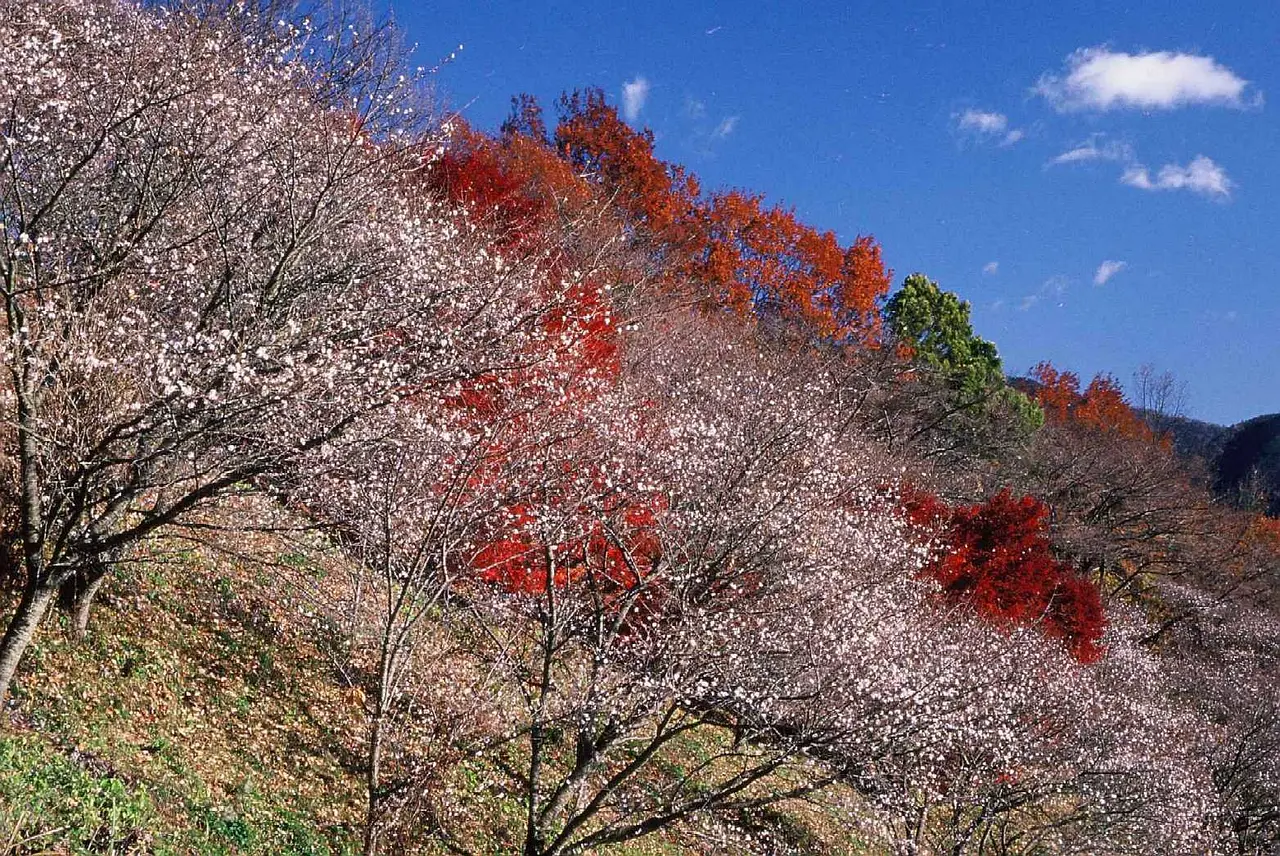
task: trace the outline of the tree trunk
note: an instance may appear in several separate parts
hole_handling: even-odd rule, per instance
[[[28,584],[0,642],[0,705],[6,700],[11,682],[25,652],[55,596],[57,589],[53,587],[42,587],[32,584]]]
[[[526,834],[521,856],[543,856],[543,838],[538,816],[537,788],[540,774],[543,747],[542,728],[540,718],[534,720],[529,732],[530,750],[531,754],[526,795]]]
[[[92,606],[95,597],[105,581],[109,565],[103,561],[83,564],[60,588],[58,594],[58,606],[72,617],[72,630],[75,638],[83,640],[87,634],[87,627]]]
[[[88,623],[94,601],[120,552],[114,549],[103,552],[84,552],[77,563],[73,574],[61,584],[58,594],[58,607],[70,615],[72,620],[72,631],[75,638],[83,640],[86,636]]]
[[[381,769],[384,717],[383,711],[379,710],[375,715],[371,728],[366,774],[367,800],[365,832],[363,846],[363,856],[375,856],[378,844],[378,834],[381,821]]]

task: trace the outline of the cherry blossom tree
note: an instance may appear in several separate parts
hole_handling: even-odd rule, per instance
[[[58,0],[34,4],[5,2],[0,27],[4,45],[0,164],[0,272],[5,310],[3,403],[17,453],[25,590],[0,646],[0,696],[58,589],[70,586],[81,629],[93,594],[120,550],[238,484],[290,468],[300,455],[337,438],[361,418],[403,395],[486,372],[486,344],[522,334],[522,317],[503,297],[523,293],[519,271],[507,271],[438,203],[402,191],[424,156],[412,87],[376,35],[366,42],[355,27],[329,33],[259,15],[254,7],[230,6],[207,18],[179,9],[146,9],[112,0]]]
[[[522,289],[502,305],[520,333],[493,341],[489,369],[433,388],[419,388],[299,459],[300,476],[289,487],[288,496],[331,533],[363,572],[353,591],[351,654],[340,666],[367,690],[364,697],[369,728],[366,761],[368,802],[364,852],[376,853],[382,840],[407,818],[394,816],[408,791],[424,789],[408,751],[392,744],[392,738],[413,730],[410,713],[432,689],[432,670],[443,668],[444,652],[425,643],[446,635],[423,626],[427,618],[449,614],[477,583],[519,588],[534,585],[524,563],[505,563],[480,557],[510,554],[513,544],[507,520],[514,511],[533,507],[547,473],[538,468],[565,439],[557,434],[581,420],[580,407],[598,408],[598,399],[616,387],[618,375],[618,329],[595,267],[575,266],[570,249],[577,239],[542,224],[496,222],[472,199],[453,213],[460,222],[477,223],[484,240],[497,245],[503,270],[523,270]],[[451,705],[436,693],[430,708],[438,714]]]
[[[475,543],[469,562],[473,577],[461,587],[480,620],[471,638],[476,669],[493,675],[514,713],[471,764],[505,779],[496,785],[517,795],[524,810],[523,827],[511,844],[529,854],[577,853],[703,818],[731,815],[820,790],[844,774],[815,757],[854,724],[826,703],[829,684],[813,648],[772,650],[762,630],[794,621],[791,579],[830,580],[830,563],[853,564],[866,581],[903,572],[895,563],[921,557],[902,536],[906,519],[870,512],[879,499],[876,457],[854,439],[838,406],[843,392],[824,361],[763,348],[732,321],[710,328],[682,311],[631,331],[620,378],[573,408],[543,406],[520,454],[507,457],[493,479],[510,485],[511,498]],[[693,744],[709,754],[694,769],[671,776],[670,759]],[[448,837],[451,816],[465,809],[443,807],[439,813]],[[465,849],[465,836],[453,835],[452,846]]]
[[[1158,660],[1134,643],[1145,623],[1135,615],[1109,629],[1099,662],[1083,667],[1065,645],[1030,628],[991,623],[969,605],[949,600],[929,569],[938,545],[898,510],[894,465],[862,437],[850,411],[862,392],[844,361],[761,341],[731,323],[653,315],[628,333],[621,372],[596,373],[585,396],[578,370],[515,387],[473,385],[432,405],[411,401],[412,423],[384,428],[382,437],[349,435],[350,451],[376,466],[331,483],[349,520],[370,522],[355,553],[386,573],[389,627],[411,637],[415,615],[458,598],[468,606],[450,620],[470,619],[467,647],[412,669],[483,676],[490,732],[468,728],[450,762],[518,799],[524,815],[509,844],[529,853],[573,853],[642,836],[670,826],[733,817],[844,782],[865,796],[904,853],[1141,851],[1152,840],[1178,853],[1212,836],[1202,722],[1169,692]],[[481,808],[437,778],[429,817],[456,850],[468,849],[464,820]],[[390,682],[370,698],[370,718],[390,716],[399,690]],[[691,750],[701,754],[694,769],[671,761]]]

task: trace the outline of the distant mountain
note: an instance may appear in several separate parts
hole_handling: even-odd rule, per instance
[[[1140,415],[1152,429],[1161,435],[1169,435],[1172,439],[1176,450],[1180,455],[1199,458],[1213,467],[1233,431],[1230,427],[1179,416],[1172,416],[1150,411],[1139,411]]]
[[[1274,516],[1280,515],[1280,413],[1252,418],[1233,427],[1216,461],[1217,490],[1221,493],[1235,496],[1246,502],[1255,501],[1266,506],[1268,513]]]
[[[1273,516],[1280,516],[1280,413],[1260,416],[1228,427],[1181,417],[1173,417],[1147,412],[1144,417],[1154,430],[1171,435],[1177,452],[1188,456],[1200,458],[1208,465],[1215,492],[1241,504],[1259,506]]]

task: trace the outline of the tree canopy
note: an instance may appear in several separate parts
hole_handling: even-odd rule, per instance
[[[971,326],[971,305],[954,293],[941,289],[937,283],[921,273],[914,273],[905,279],[900,289],[887,302],[884,315],[887,325],[898,342],[908,347],[916,358],[939,370],[959,389],[968,394],[977,395],[990,388],[1004,384],[1002,366],[995,344],[977,335]]]

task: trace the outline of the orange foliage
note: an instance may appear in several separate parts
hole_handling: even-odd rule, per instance
[[[560,105],[561,119],[555,131],[555,143],[561,154],[583,177],[603,187],[609,200],[622,214],[632,228],[640,230],[656,249],[679,248],[685,244],[695,223],[695,201],[700,193],[697,181],[680,167],[666,164],[655,157],[652,131],[636,132],[623,122],[598,88],[563,96]]]
[[[486,373],[465,381],[444,402],[461,422],[477,426],[502,426],[487,439],[483,462],[469,478],[468,489],[480,492],[504,487],[506,466],[516,459],[525,444],[536,441],[549,406],[566,419],[615,381],[620,372],[620,336],[604,275],[577,274],[576,248],[563,240],[562,215],[576,215],[596,204],[594,192],[546,143],[512,125],[497,139],[471,131],[462,123],[454,133],[450,146],[425,174],[427,187],[464,206],[464,217],[490,230],[487,237],[511,264],[525,265],[538,273],[533,297],[538,308],[526,336],[513,340],[514,357],[502,372]],[[470,564],[480,580],[516,593],[539,594],[549,586],[568,586],[593,569],[617,586],[624,584],[623,558],[647,555],[653,523],[643,509],[614,509],[629,540],[618,544],[607,539],[603,524],[595,523],[590,535],[547,546],[533,535],[536,527],[531,506],[519,503],[507,507],[504,518],[477,547]],[[544,488],[554,494],[561,479],[572,485],[575,473],[569,469],[543,472]],[[522,125],[536,130],[537,118],[526,103]]]
[[[1150,431],[1126,401],[1122,388],[1113,376],[1099,373],[1090,383],[1074,416],[1082,425],[1101,431],[1112,431],[1131,437],[1149,438]]]
[[[477,132],[460,121],[444,154],[425,175],[428,187],[463,205],[471,221],[491,227],[494,247],[518,263],[538,265],[545,304],[538,316],[543,335],[530,340],[529,369],[506,372],[501,380],[485,376],[472,381],[452,403],[476,409],[477,415],[496,416],[498,400],[525,387],[542,387],[553,373],[570,392],[583,389],[575,380],[591,372],[598,377],[617,377],[619,350],[618,332],[603,278],[567,275],[573,260],[570,251],[561,245],[558,214],[567,207],[578,210],[591,204],[591,190],[575,178],[564,162],[542,142],[509,127],[498,140]],[[537,105],[518,101],[528,114]],[[523,121],[536,127],[536,112]]]
[[[446,151],[426,174],[426,184],[452,201],[465,205],[473,222],[496,228],[495,245],[500,250],[524,253],[534,250],[556,227],[560,213],[577,213],[592,204],[594,196],[590,188],[578,180],[572,169],[543,142],[512,131],[496,139],[472,129],[460,120],[456,120]]]
[[[549,143],[539,106],[529,95],[514,99],[513,114],[497,139],[477,132],[459,121],[444,155],[429,169],[427,183],[453,201],[465,204],[473,221],[497,229],[496,247],[505,252],[531,250],[557,223],[575,218],[595,206],[609,209],[632,244],[646,254],[666,288],[682,294],[693,287],[693,299],[712,309],[728,308],[743,316],[784,321],[825,342],[877,346],[880,340],[879,301],[890,291],[892,273],[884,267],[880,246],[870,237],[860,237],[843,247],[831,231],[821,232],[799,221],[793,212],[765,205],[761,196],[732,191],[704,198],[696,177],[655,157],[653,133],[628,127],[597,88],[565,96],[560,103],[561,119]]]
[[[1081,399],[1078,376],[1072,372],[1060,372],[1048,362],[1041,362],[1035,366],[1031,374],[1039,385],[1036,391],[1036,399],[1048,419],[1064,422],[1069,419],[1074,409]]]
[[[870,344],[879,340],[878,300],[889,291],[891,274],[883,267],[879,246],[870,238],[859,237],[849,248],[842,248],[831,231],[820,232],[800,222],[791,211],[764,207],[762,197],[733,191],[713,196],[705,210],[706,238],[701,274],[721,304],[744,312],[749,309],[763,317],[801,323],[821,340]]]
[[[1113,376],[1103,373],[1096,375],[1084,392],[1080,393],[1078,376],[1071,372],[1060,372],[1047,362],[1041,362],[1032,370],[1032,377],[1039,383],[1035,397],[1048,418],[1056,422],[1073,424],[1087,429],[1164,445],[1169,444],[1157,436],[1128,403],[1120,384]]]
[[[843,247],[832,232],[807,227],[790,211],[765,205],[761,197],[734,191],[704,198],[695,176],[655,157],[653,134],[628,127],[598,89],[563,97],[559,124],[550,140],[537,102],[525,95],[513,100],[513,114],[496,137],[479,133],[458,121],[445,151],[424,173],[428,188],[463,206],[464,217],[491,232],[491,240],[504,257],[537,268],[547,302],[539,314],[540,335],[530,336],[525,364],[465,382],[446,402],[463,421],[503,425],[471,487],[480,490],[502,476],[504,464],[536,430],[544,413],[531,397],[544,396],[567,414],[606,387],[620,373],[620,338],[606,282],[626,278],[607,267],[632,262],[582,256],[594,250],[594,237],[575,234],[590,213],[603,212],[605,233],[623,234],[666,288],[693,295],[704,307],[798,326],[815,339],[845,345],[878,345],[880,334],[878,304],[892,284],[878,244],[868,236]],[[481,579],[514,592],[536,594],[551,586],[569,586],[589,575],[622,590],[635,585],[657,556],[656,520],[663,507],[661,497],[582,513],[586,534],[550,546],[537,540],[529,507],[509,506],[506,520],[477,548],[471,565]],[[566,276],[571,266],[599,271],[587,277]],[[555,474],[546,488],[554,493]]]
[[[845,250],[841,277],[834,294],[831,310],[839,325],[852,333],[857,329],[860,340],[869,342],[878,339],[880,332],[879,304],[891,288],[893,273],[884,264],[881,247],[872,236],[858,236]]]
[[[637,132],[623,122],[598,89],[563,97],[555,141],[562,155],[587,179],[601,186],[606,198],[620,211],[632,238],[664,265],[670,286],[685,287],[692,281],[702,288],[698,298],[709,305],[801,325],[818,339],[845,344],[877,345],[881,328],[877,303],[891,287],[891,273],[885,269],[879,245],[870,237],[860,237],[844,248],[830,231],[821,232],[800,222],[791,211],[765,207],[761,196],[731,191],[703,198],[697,179],[682,168],[657,159],[651,131]]]
[[[1272,558],[1280,560],[1280,519],[1259,515],[1251,523],[1244,536],[1244,541],[1247,545],[1256,547]]]

